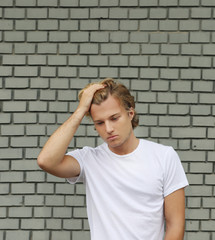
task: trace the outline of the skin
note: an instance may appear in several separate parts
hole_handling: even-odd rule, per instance
[[[91,105],[91,115],[96,129],[101,137],[108,145],[110,150],[119,155],[127,154],[133,151],[138,145],[139,141],[135,136],[132,127],[131,121],[134,116],[134,111],[131,107],[127,112],[120,104],[118,100],[111,96],[99,105],[91,104],[94,93],[98,90],[104,88],[104,86],[100,84],[94,84],[85,90],[79,103],[78,107],[68,120],[55,131],[47,141],[37,159],[38,165],[47,172],[53,175],[64,178],[77,177],[80,173],[80,166],[77,160],[70,156],[65,155],[67,149],[84,116],[89,110]],[[166,223],[166,229],[165,240],[183,240],[184,230],[184,214],[185,210],[184,195],[184,189],[180,189],[165,197],[164,202],[164,212]]]

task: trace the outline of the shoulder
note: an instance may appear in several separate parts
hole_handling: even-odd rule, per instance
[[[148,151],[157,152],[163,152],[163,153],[168,151],[172,149],[172,150],[174,149],[170,146],[168,146],[158,143],[148,140],[142,139],[141,140],[143,148],[147,149]]]

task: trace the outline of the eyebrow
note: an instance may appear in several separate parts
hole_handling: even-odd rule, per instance
[[[112,115],[109,117],[109,119],[118,115],[120,115],[120,113],[116,113]],[[104,121],[102,120],[96,120],[92,122],[94,122],[95,123]]]

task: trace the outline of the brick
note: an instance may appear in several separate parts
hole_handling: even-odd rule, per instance
[[[122,8],[110,8],[109,13],[109,19],[120,19],[118,18],[123,19],[127,19],[128,15],[128,9]]]
[[[68,108],[68,107],[67,103],[61,102],[50,102],[49,105],[49,111],[52,112],[67,112]]]
[[[28,65],[46,65],[46,56],[41,55],[38,55],[34,56],[28,56]],[[44,79],[37,79],[38,83],[40,81],[46,82],[46,80]],[[34,83],[36,81],[35,79]]]
[[[36,114],[32,113],[15,113],[13,114],[14,116],[14,123],[21,123],[25,124],[30,123],[36,123]]]
[[[181,50],[182,55],[201,55],[201,45],[197,44],[183,44]]]
[[[23,202],[22,196],[8,195],[5,196],[1,195],[0,198],[0,206],[22,206]],[[0,224],[1,226],[2,229],[2,224]],[[7,229],[6,226],[5,229]]]
[[[0,69],[0,76],[6,76],[4,77],[8,76],[12,76],[12,68],[10,67],[5,66],[1,66]]]
[[[62,226],[61,221],[60,219],[47,219],[46,222],[46,228],[49,229],[58,230],[59,229],[60,231],[61,227],[61,224]]]
[[[70,41],[73,42],[88,42],[89,40],[89,34],[86,32],[75,32],[75,35],[74,32],[71,32],[70,35]]]
[[[35,195],[37,196],[33,195],[25,195],[24,198],[24,202],[25,206],[34,206],[32,207],[39,206],[43,206],[44,204],[44,196],[40,195]]]
[[[192,144],[192,148],[194,149],[201,150],[213,150],[215,145],[215,144],[214,140],[193,140]]]
[[[44,8],[37,8],[33,7],[35,8],[28,8],[27,11],[27,18],[30,19],[47,19],[48,15],[48,9]]]
[[[211,196],[212,192],[212,188],[211,186],[207,186],[203,185],[205,186],[189,186],[189,187],[186,192],[186,196],[194,196],[192,197],[196,196],[200,197],[205,196]]]
[[[165,19],[167,16],[167,9],[159,8],[151,8],[149,14],[149,18],[152,19]]]
[[[47,103],[45,102],[29,102],[29,111],[32,112],[46,112],[48,108],[47,107]]]
[[[90,2],[89,2],[86,0],[80,0],[80,6],[85,7],[94,7],[92,6],[97,7],[98,5],[98,0],[93,0]]]
[[[160,22],[159,29],[163,31],[163,30],[166,31],[177,31],[178,29],[178,21],[176,20],[161,20]]]
[[[3,105],[3,111],[6,112],[25,112],[26,110],[26,102],[14,101],[10,102],[4,102]]]
[[[179,5],[182,6],[199,6],[200,2],[200,0],[190,0],[189,2],[185,0],[179,0]]]
[[[181,79],[183,79],[190,80],[190,79],[194,80],[194,79],[196,80],[201,79],[201,70],[199,69],[184,69],[180,71],[181,75]],[[204,69],[203,72],[205,71]]]
[[[159,119],[159,125],[162,126],[189,126],[190,124],[190,117],[184,116],[160,116]]]
[[[45,202],[47,206],[64,206],[64,196],[54,196],[54,197],[50,195],[51,196],[46,196],[45,198]]]
[[[172,67],[179,67],[177,68],[182,67],[189,67],[189,59],[188,57],[176,56],[170,56],[169,59],[169,66]]]
[[[37,2],[38,6],[41,6],[50,7],[48,6],[53,7],[57,7],[58,3],[57,4],[57,0],[38,0],[38,4]]]
[[[167,57],[165,56],[150,56],[149,59],[149,66],[156,67],[156,66],[159,67],[166,67],[167,65]]]
[[[96,68],[87,67],[85,68],[79,68],[79,72],[80,70],[79,74],[81,78],[97,78],[98,76],[98,69]]]
[[[108,66],[108,57],[106,56],[90,56],[89,59],[89,65],[92,66]],[[121,56],[117,56],[115,57],[119,57]],[[123,60],[122,63],[123,65]],[[120,57],[119,59],[121,59]],[[111,56],[110,57],[111,59]]]
[[[51,124],[55,123],[55,114],[47,113],[49,114],[45,113],[40,113],[39,116],[39,123],[44,124]]]
[[[107,42],[109,41],[109,34],[106,32],[91,32],[90,35],[90,42]],[[110,37],[112,39],[112,43],[113,42],[117,41],[117,39],[115,36],[116,40],[115,41],[113,36]],[[123,33],[121,34],[125,37],[126,35],[128,40],[128,34],[125,33],[124,35]],[[123,37],[120,38],[123,39]]]
[[[15,29],[18,30],[29,30],[33,31],[31,30],[36,30],[36,21],[34,20],[15,20]]]
[[[36,100],[37,98],[37,91],[35,90],[28,90],[24,89],[26,90],[15,90],[14,93],[14,99],[17,100]]]
[[[71,218],[72,216],[72,208],[68,207],[64,207],[66,206],[62,207],[55,207],[53,210],[53,217],[56,218]]]
[[[119,21],[115,20],[100,20],[100,30],[104,30],[108,31],[119,30]]]
[[[63,67],[59,67],[58,70],[58,76],[61,77],[75,77],[77,74],[77,69],[75,68]]]
[[[68,219],[70,220],[65,219],[64,221],[63,219],[63,229],[68,230],[81,230],[82,228],[82,220],[78,219]]]
[[[24,42],[25,40],[25,36],[24,32],[5,32],[4,36],[5,40],[5,42],[15,42],[13,41],[20,42]]]
[[[17,125],[19,126],[14,125],[10,126],[12,125],[6,125],[4,126],[5,125],[1,126],[1,135],[4,136],[8,136],[12,135],[10,136],[17,135],[15,136],[24,135],[25,129],[24,131],[24,126],[22,125]]]
[[[45,43],[42,43],[38,44],[38,50],[37,50],[39,54],[56,54],[57,52],[57,45],[55,43],[51,43],[47,44]]]
[[[187,235],[187,239],[191,239],[200,240],[204,239],[205,240],[210,240],[210,233],[204,232],[188,232]]]
[[[207,221],[209,220],[205,221],[200,222],[202,223],[201,228],[203,231],[214,231],[215,226],[215,222],[211,220]]]
[[[152,81],[151,90],[154,91],[168,91],[169,87],[169,83],[166,81],[162,80],[158,80],[156,81]]]
[[[201,4],[203,5],[201,6],[215,6],[215,2],[211,0],[202,0]]]
[[[126,56],[116,56],[112,55],[114,56],[110,56],[110,66],[128,66],[128,57]]]
[[[194,103],[198,103],[198,94],[194,93],[178,93],[178,103],[188,103],[192,104]]]
[[[170,132],[169,128],[156,128],[158,127],[154,128],[152,126],[151,131],[151,137],[160,138],[168,138],[170,136]]]
[[[204,128],[176,128],[172,129],[172,137],[175,138],[204,138],[206,137],[206,129]]]
[[[54,32],[50,31],[49,34],[49,42],[68,42],[69,38],[69,34],[66,32],[61,32],[63,31],[59,32]]]
[[[147,9],[141,8],[130,8],[129,11],[129,19],[146,19],[148,15],[148,13]],[[113,11],[115,10],[113,9],[112,9]]]
[[[59,20],[59,25],[60,23],[59,30],[63,30],[67,31],[71,30],[70,31],[74,30],[78,30],[79,26],[78,25],[78,21],[74,20],[73,21],[69,20]]]
[[[5,30],[13,30],[13,21],[11,20],[0,20],[0,28],[2,31]]]
[[[15,67],[14,72],[14,76],[21,77],[36,77],[38,74],[38,68],[36,67],[31,67],[27,66],[29,67]]]
[[[93,8],[91,9],[90,10],[90,18],[93,19],[91,18],[95,19],[93,18],[97,19],[98,17],[98,19],[102,18],[105,19],[103,18],[108,18],[108,9],[104,8],[99,9],[95,8],[95,9]]]
[[[68,9],[58,8],[51,8],[50,7],[49,12],[48,18],[53,19],[64,19],[68,18],[69,14],[69,13]]]
[[[30,207],[10,207],[9,210],[8,216],[11,218],[31,218],[32,216],[32,208]]]
[[[209,210],[207,209],[189,209],[187,210],[186,219],[208,219],[209,217]]]
[[[25,65],[26,63],[26,57],[24,56],[17,56],[13,55],[13,56],[8,55],[4,55],[3,58],[3,65]]]
[[[84,43],[80,45],[80,54],[98,54],[99,51],[98,44],[88,43],[90,44],[86,43]]]
[[[212,94],[206,93],[208,94],[200,94],[200,101],[198,102],[202,103],[209,104],[214,104],[215,102],[215,98],[214,94],[210,93]]]
[[[3,0],[1,0],[0,3],[1,7],[4,7],[2,6],[6,7],[7,6],[8,7],[13,6],[13,1],[11,0],[6,1],[6,2]]]
[[[140,25],[139,29],[143,31],[158,31],[158,21],[156,20],[140,20]]]
[[[168,40],[168,35],[167,33],[159,32],[158,33],[156,32],[152,33],[150,35],[150,42],[153,43],[166,43]]]
[[[181,20],[179,23],[179,29],[182,31],[197,31],[200,27],[200,21],[198,20],[199,21],[195,20],[188,20],[190,21],[185,20]]]
[[[37,185],[37,193],[40,194],[44,194],[48,195],[49,194],[53,194],[54,192],[54,185],[51,183],[40,183],[38,184]]]
[[[12,53],[12,43],[1,43],[0,48],[0,53]]]
[[[4,18],[7,19],[18,19],[25,18],[25,10],[21,8],[6,8],[4,14]]]
[[[0,229],[5,229],[3,230],[10,229],[14,229],[12,230],[19,229],[19,220],[17,219],[7,219],[5,222],[5,219],[0,219]]]
[[[199,7],[201,8],[197,7],[199,8],[192,8],[191,11],[191,18],[198,18],[196,19],[203,18],[210,18],[211,16],[211,9],[209,8],[203,8]]]
[[[88,231],[73,231],[72,234],[72,239],[77,240],[90,240],[90,232]]]
[[[213,117],[207,116],[202,117],[198,116],[200,117],[193,117],[193,126],[212,126],[210,127],[214,126],[215,120],[214,121]]]
[[[16,4],[15,2],[16,6],[19,6],[22,7],[20,6],[25,7],[32,7],[36,6],[36,0],[16,0]]]
[[[171,91],[182,92],[190,92],[191,90],[191,83],[186,81],[174,81],[176,82],[171,82]]]
[[[88,19],[89,17],[89,10],[86,8],[77,8],[73,9],[70,9],[70,15],[71,19]]]
[[[79,4],[79,1],[77,0],[69,1],[71,0],[60,0],[60,4],[59,2],[60,6],[65,7],[75,7],[76,5],[76,8]]]
[[[45,126],[39,126],[30,125],[26,126],[26,132],[27,136],[38,136],[45,135]]]
[[[123,78],[138,78],[138,68],[120,68],[120,77]]]
[[[161,69],[161,79],[178,79],[179,75],[179,73],[178,69]]]
[[[189,17],[189,9],[175,8],[170,8],[169,11],[169,19],[188,19]]]
[[[134,32],[130,33],[130,42],[135,42],[133,43],[137,42],[141,43],[148,42],[149,38],[149,37],[148,33],[144,33],[140,32],[136,33],[137,32],[133,33]]]
[[[55,65],[57,66],[61,65],[65,65],[67,64],[67,60],[66,56],[48,56],[48,65],[55,66]]]
[[[36,239],[44,240],[49,239],[50,233],[51,232],[46,231],[42,230],[44,231],[33,231],[32,234],[32,240],[38,240]]]
[[[190,113],[190,115],[200,116],[204,115],[206,116],[211,114],[211,111],[210,106],[198,105],[200,106],[191,106]]]
[[[193,43],[209,43],[210,41],[210,33],[208,32],[191,32],[190,35],[190,42]]]
[[[123,54],[130,55],[139,54],[140,50],[140,48],[139,44],[122,44],[121,47],[121,53]]]
[[[66,198],[66,205],[70,206],[74,206],[71,204],[74,204],[74,200],[78,200],[76,202],[82,203],[80,202],[85,201],[81,199],[85,197],[81,196],[83,197],[72,196],[68,196],[69,195],[73,195],[74,193],[74,186],[72,185],[67,184],[63,183],[64,184],[60,183],[57,183],[56,186],[55,190],[56,194],[65,194],[67,195]]]
[[[136,20],[120,20],[119,23],[119,29],[123,31],[124,30],[130,31],[135,30],[139,29],[138,28],[138,21]]]
[[[105,0],[100,0],[100,6],[107,6],[105,7],[111,6],[109,7],[113,6],[111,7],[118,6],[119,2],[119,0],[109,0],[108,2]]]
[[[94,30],[98,30],[99,26],[99,21],[97,20],[80,20],[80,30],[85,31],[85,30],[89,30],[93,31]]]
[[[160,0],[159,5],[162,6],[170,6],[168,7],[173,6],[177,6],[178,5],[178,1],[176,0]]]
[[[73,210],[73,217],[76,218],[76,217],[81,218],[87,218],[86,208],[84,207],[75,207]]]
[[[214,185],[214,181],[215,179],[214,174],[209,174],[211,175],[205,175],[205,184],[208,185]],[[213,206],[214,208],[214,205]]]
[[[47,32],[28,32],[27,35],[27,42],[47,42],[48,40],[48,36]],[[36,56],[31,56],[34,57],[38,57]]]
[[[12,92],[9,90],[7,90],[3,89],[5,90],[0,90],[0,100],[10,100],[12,95]]]
[[[7,195],[10,193],[9,184],[1,184],[0,187],[0,194],[2,195],[6,194]],[[3,213],[2,214],[1,212],[0,217],[2,217]]]
[[[58,28],[58,24],[57,20],[38,20],[38,30],[57,30]]]
[[[189,184],[192,185],[190,184],[195,185],[202,185],[203,183],[203,174],[197,174],[199,173],[195,174],[194,173],[190,174],[186,174],[186,175],[188,179]],[[191,205],[191,204],[192,202],[192,206],[192,207],[201,207],[199,206],[201,205],[199,201],[197,200],[200,200],[195,198],[196,201],[191,202],[190,204],[189,202],[189,205]],[[191,206],[189,206],[190,208]]]
[[[44,229],[45,224],[45,220],[43,219],[21,219],[21,229],[30,229],[28,230],[35,229]]]
[[[11,146],[14,147],[36,147],[37,145],[37,138],[35,137],[12,137],[11,140]]]
[[[36,183],[40,182],[44,182],[45,180],[45,172],[41,172],[35,171],[37,172],[27,172],[26,179],[27,182],[38,182]],[[28,151],[29,153],[29,149],[27,149]],[[27,155],[30,153],[25,154]],[[39,155],[39,150],[38,153]]]
[[[41,67],[40,70],[40,77],[55,77],[56,75],[56,68],[54,67],[47,66],[49,67]]]
[[[15,49],[15,54],[32,54],[36,52],[36,49],[35,44],[27,44],[27,45],[24,43],[17,43],[13,44],[15,45],[14,51]]]
[[[9,138],[7,137],[1,137],[0,142],[0,148],[7,148],[9,144]]]
[[[204,70],[203,71],[203,79],[206,80],[215,80],[215,75],[214,77],[215,70],[211,69],[206,69]]]
[[[140,77],[144,79],[157,79],[158,77],[158,69],[152,68],[154,69],[150,69],[146,68],[147,69],[141,69],[140,72]]]

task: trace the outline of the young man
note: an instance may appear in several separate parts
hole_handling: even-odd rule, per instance
[[[106,79],[101,82],[91,84],[82,90],[79,96],[80,102],[76,110],[68,120],[56,130],[46,143],[38,158],[38,164],[44,170],[56,176],[66,178],[72,184],[81,180],[86,184],[87,206],[88,217],[91,233],[91,240],[162,240],[165,234],[165,240],[182,240],[184,235],[185,207],[184,187],[188,185],[186,177],[179,158],[173,148],[141,139],[136,138],[133,130],[138,124],[138,118],[135,111],[134,99],[126,87],[112,79]],[[85,115],[90,115],[98,133],[105,142],[96,148],[86,147],[65,154],[68,147],[76,131]],[[166,231],[164,235],[164,219],[166,223]]]

